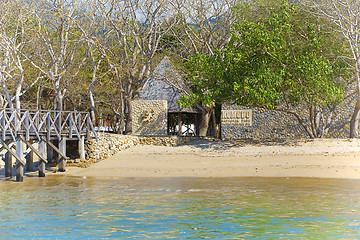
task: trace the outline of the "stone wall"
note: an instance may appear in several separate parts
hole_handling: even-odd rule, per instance
[[[239,126],[221,125],[221,135],[223,139],[267,139],[271,138],[286,139],[292,139],[309,138],[308,134],[300,124],[294,115],[289,114],[282,112],[262,109],[260,108],[251,108],[232,105],[223,105],[221,110],[229,110],[252,109],[252,122],[251,126]],[[355,98],[346,98],[343,103],[337,106],[335,112],[333,119],[331,122],[328,134],[323,137],[338,138],[345,138],[349,137],[350,129],[349,123],[355,104]],[[306,109],[299,108],[298,111],[303,116],[307,115]],[[309,124],[308,120],[305,119],[305,123]]]
[[[137,100],[132,102],[133,111],[132,126],[132,131],[134,135],[149,136],[158,136],[167,134],[167,100]]]
[[[306,137],[306,133],[304,132],[302,128],[297,122],[296,118],[288,114],[280,112],[261,109],[244,107],[233,105],[224,105],[222,108],[225,110],[229,110],[252,109],[252,122],[251,126],[244,126],[222,125],[221,128],[221,135],[223,139],[253,139],[276,138],[299,138]]]
[[[135,136],[114,134],[108,133],[97,133],[98,141],[94,139],[86,142],[85,146],[86,158],[88,162],[98,162],[123,150],[137,145],[145,145],[168,146],[177,146],[197,138],[195,137],[185,137],[171,136],[161,137],[157,136],[149,137]]]

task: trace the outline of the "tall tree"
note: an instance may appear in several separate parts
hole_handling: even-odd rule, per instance
[[[359,136],[358,129],[359,129],[360,109],[360,2],[357,0],[322,0],[318,1],[310,0],[302,0],[306,7],[313,7],[314,12],[332,21],[336,26],[335,31],[340,32],[347,41],[351,54],[350,63],[354,69],[356,94],[356,102],[350,122],[350,137],[354,138]]]
[[[76,27],[76,23],[81,16],[80,6],[81,2],[73,0],[69,1],[65,0],[43,0],[31,2],[37,27],[33,29],[33,43],[36,47],[36,51],[30,53],[23,53],[35,68],[39,70],[44,75],[51,80],[56,99],[55,108],[58,110],[63,110],[63,100],[71,81],[79,72],[83,63],[85,62],[87,56],[78,56],[82,53],[79,50],[81,43],[82,34]]]
[[[175,51],[176,55],[186,61],[188,61],[190,56],[197,53],[202,54],[214,55],[216,50],[220,50],[223,49],[230,39],[230,35],[231,27],[235,20],[235,18],[231,10],[240,0],[209,1],[207,0],[193,0],[189,1],[183,0],[171,0],[172,5],[176,11],[176,16],[180,18],[181,22],[172,29],[172,35],[177,43]],[[199,134],[201,136],[206,136],[209,127],[210,113],[214,112],[215,102],[211,101],[212,102],[199,102],[198,105],[202,110],[202,120],[200,125]]]
[[[135,96],[136,91],[142,87],[146,80],[150,76],[153,60],[160,47],[159,43],[164,35],[172,28],[173,22],[169,21],[169,14],[171,17],[171,11],[167,4],[167,1],[161,0],[151,0],[149,1],[141,0],[119,1],[111,0],[97,0],[101,15],[100,18],[106,20],[106,28],[102,36],[106,38],[103,54],[107,61],[120,88],[120,92],[125,104],[126,113],[125,118],[126,118],[125,133],[130,134],[132,130],[132,101]]]
[[[21,1],[13,1],[3,2],[3,6],[0,10],[0,81],[2,88],[0,99],[0,106],[3,107],[7,106],[11,108],[21,109],[20,97],[30,88],[35,84],[40,77],[32,77],[32,79],[26,79],[26,72],[29,71],[30,64],[26,57],[21,54],[26,51],[31,51],[31,36],[29,36],[31,30],[34,26],[32,17],[29,6],[20,0]]]

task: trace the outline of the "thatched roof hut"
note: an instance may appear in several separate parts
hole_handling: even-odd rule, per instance
[[[168,108],[168,113],[201,113],[200,109],[196,107],[191,107],[183,108],[177,103],[181,96],[184,95],[184,91],[190,92],[185,83],[168,58],[169,57],[164,57],[154,71],[153,77],[148,79],[144,85],[142,89],[138,94],[138,100],[167,100]]]
[[[168,134],[189,135],[197,135],[198,133],[199,119],[201,119],[201,110],[196,107],[188,107],[184,108],[179,105],[178,101],[185,92],[191,92],[180,75],[171,63],[167,56],[159,64],[154,71],[153,76],[146,81],[141,91],[138,92],[138,100],[166,100],[168,109]]]

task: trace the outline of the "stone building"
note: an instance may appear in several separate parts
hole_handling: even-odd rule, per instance
[[[186,85],[179,74],[166,56],[156,68],[151,78],[146,81],[141,91],[138,92],[137,100],[133,102],[133,133],[136,135],[190,135],[194,136],[197,135],[199,123],[201,119],[201,110],[195,107],[182,108],[178,103],[179,98],[188,90]]]

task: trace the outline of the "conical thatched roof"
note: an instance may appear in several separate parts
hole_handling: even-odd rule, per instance
[[[188,91],[186,86],[180,75],[176,70],[167,57],[165,57],[159,64],[154,71],[153,77],[148,79],[144,85],[142,89],[138,94],[138,100],[167,100],[168,112],[171,113],[197,113],[201,112],[198,108],[194,107],[190,107],[184,108],[180,107],[177,102],[183,94],[184,95],[182,91]]]

